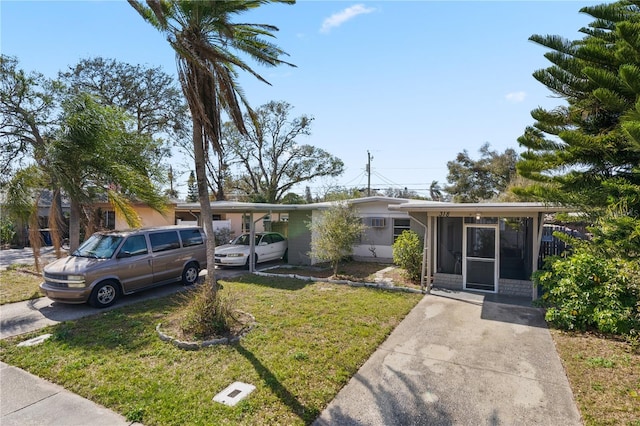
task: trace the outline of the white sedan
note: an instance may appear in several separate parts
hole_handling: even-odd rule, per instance
[[[250,234],[242,234],[234,239],[229,243],[216,247],[215,252],[215,264],[219,266],[248,266],[250,253]],[[261,232],[255,234],[255,264],[267,261],[281,259],[287,260],[287,241],[281,234],[273,232]]]

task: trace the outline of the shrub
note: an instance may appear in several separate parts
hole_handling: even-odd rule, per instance
[[[234,323],[235,300],[223,297],[219,291],[215,292],[207,284],[199,286],[192,291],[187,293],[184,305],[184,318],[181,326],[183,334],[187,336],[192,336],[198,339],[207,339],[213,337],[221,337],[227,335],[233,327]]]
[[[3,218],[0,221],[0,245],[9,244],[11,243],[15,235],[14,228],[12,222],[7,219]]]
[[[533,276],[534,283],[541,286],[546,292],[542,297],[544,305],[548,307],[546,314],[546,320],[557,327],[568,330],[595,330],[606,333],[625,335],[634,335],[640,331],[640,307],[639,303],[640,289],[640,269],[637,262],[616,258],[610,258],[599,255],[590,249],[587,244],[576,248],[573,254],[567,258],[551,258],[547,265],[547,270],[537,271]]]
[[[420,280],[422,268],[422,254],[423,250],[422,243],[419,237],[415,232],[405,230],[396,240],[392,246],[393,254],[393,260],[395,264],[404,269],[407,278],[415,282]]]
[[[218,246],[229,243],[231,239],[231,229],[226,227],[222,227],[214,231],[215,244]]]
[[[362,234],[366,228],[362,223],[361,218],[355,208],[344,202],[340,202],[334,204],[328,209],[318,218],[308,223],[307,226],[314,236],[311,242],[311,249],[308,256],[314,257],[321,261],[329,261],[332,266],[334,275],[337,275],[339,263],[351,255],[353,245],[360,239]]]

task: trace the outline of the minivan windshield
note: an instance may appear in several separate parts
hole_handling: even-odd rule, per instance
[[[83,243],[77,250],[72,253],[72,256],[81,257],[85,257],[101,259],[111,258],[123,239],[123,237],[118,235],[113,235],[93,234],[90,238]]]

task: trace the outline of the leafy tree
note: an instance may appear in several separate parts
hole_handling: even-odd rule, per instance
[[[312,234],[311,248],[309,255],[321,261],[326,261],[330,262],[333,269],[333,274],[337,275],[340,261],[352,253],[353,246],[360,238],[362,233],[366,228],[355,208],[346,202],[336,202],[317,219],[307,224]]]
[[[158,211],[165,210],[165,200],[153,184],[152,179],[159,171],[155,169],[148,153],[153,147],[150,138],[127,131],[128,116],[119,108],[100,105],[89,94],[80,94],[64,103],[63,125],[58,136],[47,148],[47,157],[49,161],[46,171],[54,176],[70,199],[69,247],[72,251],[78,247],[80,238],[80,223],[84,206],[89,206],[102,197],[106,198],[125,218],[131,227],[140,227],[140,221],[130,202],[139,199]]]
[[[18,68],[18,60],[12,57],[0,55],[0,145],[0,180],[10,177],[13,171],[12,166],[19,166],[22,159],[27,158],[33,158],[40,165],[47,161],[44,154],[49,135],[55,127],[56,121],[53,114],[57,105],[55,101],[56,88],[54,83],[38,73],[28,73]]]
[[[320,177],[330,176],[334,177],[342,174],[344,167],[343,162],[322,149],[297,142],[300,137],[309,135],[312,118],[305,115],[290,119],[292,105],[282,101],[278,102],[272,101],[258,108],[253,118],[246,113],[245,118],[248,132],[244,135],[234,127],[224,127],[228,131],[224,136],[232,153],[232,158],[242,169],[240,177],[237,181],[239,190],[247,194],[256,194],[270,203],[280,202],[282,197],[296,185]]]
[[[479,150],[481,157],[477,160],[473,160],[465,150],[457,155],[456,160],[447,162],[448,171],[447,181],[451,184],[444,189],[452,196],[454,202],[477,202],[483,200],[493,199],[506,190],[509,183],[516,174],[517,153],[511,148],[506,149],[504,153],[490,150],[490,144],[485,142]]]
[[[193,169],[190,173],[187,183],[188,189],[188,193],[186,199],[187,202],[193,203],[198,201],[198,190],[197,188],[195,175]]]
[[[248,72],[263,82],[267,81],[253,70],[238,54],[251,58],[264,65],[274,66],[287,63],[280,59],[286,53],[264,37],[273,37],[276,27],[264,24],[233,23],[232,17],[253,10],[262,4],[276,2],[267,0],[209,1],[190,1],[182,0],[170,1],[148,0],[146,5],[138,0],[128,0],[130,5],[148,22],[166,36],[169,43],[176,52],[179,79],[191,113],[196,179],[205,231],[209,235],[214,235],[205,162],[206,154],[210,145],[219,156],[223,153],[221,137],[221,115],[224,110],[242,134],[246,134],[242,111],[242,106],[251,111],[237,80],[238,70]],[[214,269],[209,267],[207,279],[211,291],[212,301],[216,300],[217,290]],[[207,241],[207,256],[209,265],[214,265],[215,240],[210,237]],[[281,3],[293,3],[288,0]]]
[[[140,134],[155,136],[162,134],[175,134],[185,130],[183,125],[187,120],[187,109],[180,91],[173,78],[159,67],[153,68],[129,64],[99,57],[83,59],[67,71],[59,73],[59,78],[72,94],[87,93],[94,95],[102,104],[119,107],[136,119],[131,122],[134,131]]]

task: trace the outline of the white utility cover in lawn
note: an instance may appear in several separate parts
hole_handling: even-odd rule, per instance
[[[235,382],[216,395],[213,399],[214,401],[230,406],[235,406],[239,402],[245,398],[252,392],[257,388],[253,385],[240,382]]]

